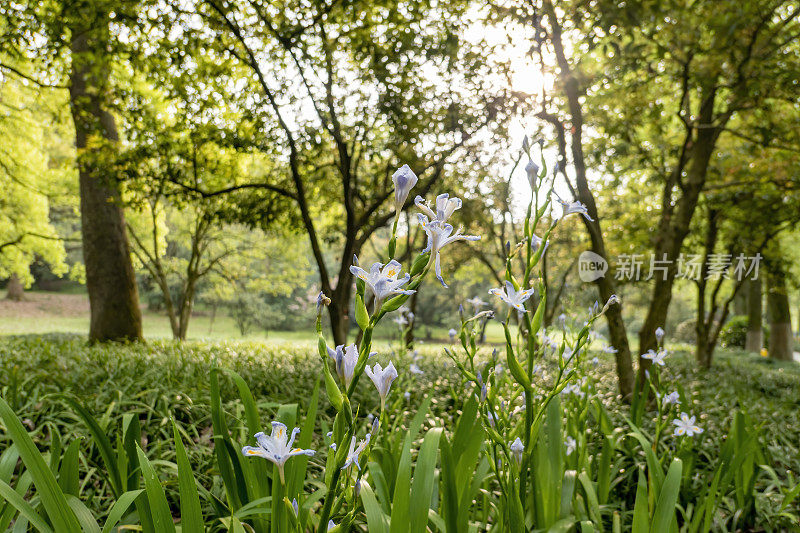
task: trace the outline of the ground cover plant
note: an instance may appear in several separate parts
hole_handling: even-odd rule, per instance
[[[563,316],[550,329],[542,326],[546,288],[541,280],[541,261],[551,232],[564,216],[589,216],[583,204],[564,202],[553,194],[553,172],[533,162],[531,143],[522,144],[533,194],[517,245],[507,247],[505,284],[489,293],[509,305],[499,320],[506,342],[493,348],[477,345],[482,322],[491,312],[465,312],[449,346],[420,354],[404,346],[372,351],[375,325],[400,309],[414,291],[447,287],[440,271],[452,241],[475,241],[447,222],[462,201],[443,193],[430,202],[417,196],[418,222],[427,234],[427,246],[404,266],[395,260],[397,217],[383,262],[362,266],[354,257],[356,343],[332,347],[323,333],[321,316],[330,299],[322,292],[317,297],[316,344],[278,347],[265,353],[257,344],[171,345],[82,347],[77,340],[20,339],[3,344],[3,398],[0,402],[4,448],[0,457],[0,527],[21,531],[108,531],[129,526],[146,531],[438,531],[685,531],[787,529],[798,521],[796,410],[797,373],[789,368],[763,369],[780,395],[765,413],[740,385],[720,382],[716,398],[693,386],[664,345],[664,330],[655,331],[660,346],[645,355],[653,363],[626,404],[604,383],[601,359],[615,352],[592,331],[593,323],[620,300],[615,296],[578,316]],[[407,166],[394,173],[397,213],[418,180]],[[562,216],[543,223],[553,201],[561,202]]]

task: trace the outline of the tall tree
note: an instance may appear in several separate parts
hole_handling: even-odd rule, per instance
[[[515,17],[524,24],[532,27],[535,52],[543,71],[551,71],[548,62],[553,56],[558,78],[554,95],[542,92],[536,116],[553,127],[559,156],[559,169],[576,199],[586,205],[590,218],[583,218],[583,223],[589,236],[591,250],[603,258],[608,257],[604,235],[595,197],[589,185],[587,174],[584,105],[586,87],[583,67],[577,55],[570,57],[566,43],[564,23],[571,24],[562,8],[549,0],[526,3],[529,8],[513,12]],[[615,356],[619,391],[626,398],[633,392],[634,376],[631,353],[621,307],[617,305],[610,307],[605,315],[609,330],[609,340],[616,350]],[[601,300],[605,302],[617,291],[614,279],[610,276],[600,276],[594,282]],[[573,171],[571,175],[567,172],[568,160]]]
[[[276,171],[257,180],[249,176],[218,190],[183,183],[188,189],[205,196],[228,193],[232,188],[258,189],[291,200],[308,237],[323,291],[333,299],[328,311],[336,343],[345,343],[349,326],[348,312],[353,283],[350,265],[372,235],[394,218],[392,173],[403,164],[409,164],[421,179],[413,194],[426,195],[476,151],[497,125],[502,124],[516,101],[508,91],[491,82],[505,67],[488,63],[489,44],[467,35],[470,2],[419,2],[407,5],[391,0],[378,3],[362,1],[346,2],[317,0],[302,6],[292,3],[277,5],[266,0],[207,0],[199,4],[196,12],[176,13],[171,28],[154,28],[147,38],[164,40],[166,48],[203,50],[204,58],[176,52],[160,55],[170,61],[157,74],[173,80],[174,93],[185,99],[209,97],[230,107],[242,121],[235,132],[237,146],[275,155]],[[331,262],[325,251],[327,243],[336,243],[341,250]],[[224,63],[229,70],[209,78],[203,74]],[[208,120],[218,124],[218,116]]]
[[[793,341],[786,271],[786,267],[778,250],[773,250],[767,265],[767,303],[769,326],[769,354],[771,358],[782,361],[793,361]]]
[[[762,309],[763,305],[762,283],[762,278],[747,281],[747,313],[748,319],[745,344],[745,349],[750,352],[759,353],[763,347],[763,326],[762,321],[763,313]]]
[[[138,294],[122,210],[120,188],[110,167],[119,137],[114,118],[110,110],[112,87],[110,77],[121,44],[116,37],[122,32],[118,25],[112,33],[112,22],[136,20],[126,9],[136,8],[137,2],[111,2],[103,0],[79,0],[75,2],[35,2],[30,0],[14,4],[2,13],[11,38],[0,41],[0,45],[14,54],[35,61],[33,75],[25,74],[34,83],[69,89],[70,106],[75,129],[75,143],[78,153],[79,183],[85,277],[91,306],[90,339],[94,341],[141,339],[142,333]]]
[[[788,85],[769,82],[773,76],[790,81],[797,73],[798,8],[793,1],[723,2],[685,5],[644,0],[631,3],[602,2],[587,12],[582,2],[564,4],[574,28],[588,29],[582,44],[598,57],[590,64],[601,65],[581,80],[591,110],[592,124],[598,129],[597,154],[607,170],[614,173],[630,168],[661,185],[658,219],[652,230],[654,258],[667,265],[665,274],[654,278],[647,314],[639,333],[639,354],[658,347],[654,330],[665,325],[682,248],[710,173],[720,138],[727,133],[736,134],[743,118],[754,114],[754,110],[793,97]],[[639,372],[646,370],[651,361],[640,358]]]
[[[115,120],[108,108],[109,76],[113,62],[109,56],[111,9],[102,2],[80,2],[71,7],[70,27],[71,43],[70,105],[74,121],[78,154],[84,265],[91,312],[89,338],[94,341],[121,340],[138,340],[142,338],[142,322],[137,287],[123,212],[119,185],[106,169],[105,157],[119,140]]]

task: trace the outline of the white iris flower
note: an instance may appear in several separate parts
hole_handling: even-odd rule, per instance
[[[391,360],[386,368],[382,368],[379,363],[375,363],[373,367],[365,366],[365,373],[368,375],[375,385],[379,393],[381,400],[381,409],[385,408],[385,401],[392,383],[398,376],[398,374]]]
[[[572,437],[568,436],[565,441],[566,451],[566,455],[568,456],[575,451],[577,445],[576,440]]]
[[[444,287],[448,287],[441,276],[440,250],[445,246],[450,243],[463,240],[466,241],[474,241],[481,240],[479,236],[463,235],[460,229],[453,233],[453,226],[438,218],[431,220],[426,215],[418,214],[419,223],[425,231],[428,238],[426,247],[422,253],[430,252],[434,258],[434,268],[436,277]],[[427,206],[425,209],[430,212]],[[448,213],[445,209],[444,214]]]
[[[661,366],[665,366],[664,358],[669,354],[665,350],[661,349],[657,352],[651,349],[645,353],[640,356],[644,359],[652,360],[652,363]]]
[[[402,209],[409,195],[411,189],[415,186],[418,181],[418,178],[408,165],[404,164],[401,168],[396,171],[392,176],[392,180],[395,188],[395,216],[397,217]]]
[[[691,436],[703,433],[703,429],[695,424],[696,418],[695,416],[690,416],[685,413],[681,413],[678,419],[673,420],[673,423],[676,427],[674,431],[674,436],[684,436],[682,435]]]
[[[509,448],[518,464],[521,464],[523,456],[524,450],[524,446],[520,438],[518,436],[511,444]]]
[[[328,354],[333,361],[336,373],[344,385],[349,386],[352,380],[354,371],[359,357],[358,350],[355,344],[348,345],[350,346],[339,345],[334,349],[327,347]],[[377,352],[373,352],[369,354],[370,358],[377,354]]]
[[[456,197],[450,199],[449,194],[445,193],[437,196],[435,202],[435,211],[429,207],[421,196],[415,197],[415,205],[432,221],[438,220],[439,222],[446,223],[455,210],[460,209],[462,205],[462,200]]]
[[[281,483],[284,484],[284,464],[289,458],[299,455],[314,456],[315,450],[306,450],[299,448],[291,448],[296,436],[300,432],[300,428],[294,428],[289,439],[287,435],[287,425],[273,420],[271,435],[267,436],[262,431],[255,435],[258,445],[257,447],[246,446],[242,448],[242,453],[246,456],[255,456],[262,457],[272,462],[278,467]]]
[[[489,293],[499,297],[502,300],[522,313],[527,311],[523,304],[535,293],[534,289],[521,289],[518,292],[510,281],[506,281],[505,286],[505,291],[500,288],[494,288],[489,290]]]
[[[359,456],[370,442],[371,434],[367,433],[364,440],[361,440],[356,447],[356,437],[352,436],[351,442],[346,461],[342,468],[345,469],[354,464],[360,471],[360,466],[358,462]]]
[[[378,302],[383,301],[386,297],[398,294],[403,294],[410,295],[417,291],[411,290],[404,290],[400,288],[410,280],[410,275],[406,273],[404,277],[399,277],[402,266],[395,260],[393,259],[385,265],[379,262],[374,263],[368,272],[356,265],[351,265],[350,270],[355,276],[364,281],[367,286],[373,293]]]
[[[569,202],[565,201],[560,198],[557,198],[558,203],[562,205],[562,213],[561,218],[565,217],[571,214],[579,214],[583,215],[586,219],[590,221],[595,221],[589,216],[587,208],[584,204],[578,201]]]

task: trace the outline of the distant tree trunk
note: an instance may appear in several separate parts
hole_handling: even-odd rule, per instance
[[[175,335],[176,340],[187,340],[188,329],[192,314],[196,291],[196,284],[199,278],[197,273],[190,268],[188,277],[180,303],[178,322],[178,329],[176,337]]]
[[[86,151],[89,145],[101,139],[115,144],[119,140],[113,116],[104,108],[104,104],[111,65],[107,57],[108,26],[109,14],[102,10],[94,10],[73,18],[82,22],[71,27],[72,68],[70,90],[70,104],[75,127],[78,153],[83,252],[91,313],[89,337],[91,341],[128,340],[142,340],[142,324],[136,280],[130,256],[130,250],[121,203],[118,184],[103,172],[106,167],[94,151]]]
[[[798,304],[797,312],[798,310],[797,317],[797,335],[800,336],[800,304]]]
[[[562,28],[554,7],[551,1],[547,0],[543,3],[544,10],[550,22],[551,30],[551,40],[559,68],[565,96],[568,104],[570,123],[570,148],[575,172],[576,192],[577,199],[586,205],[592,221],[581,217],[590,238],[592,251],[606,259],[606,253],[604,239],[593,193],[588,183],[582,139],[584,121],[581,100],[581,87],[565,52],[562,39]],[[612,305],[605,314],[609,330],[610,343],[618,350],[615,355],[619,390],[623,397],[630,397],[634,384],[634,373],[626,329],[622,317],[620,305]],[[555,126],[558,134],[559,150],[563,159],[562,172],[566,161],[565,124],[544,111],[538,115]],[[617,290],[612,276],[604,276],[595,281],[600,298],[604,304]]]
[[[713,296],[708,311],[706,289],[708,285],[708,264],[709,258],[714,252],[718,235],[718,211],[709,208],[708,214],[703,260],[699,278],[696,282],[698,291],[697,296],[696,339],[696,347],[695,354],[697,363],[701,368],[708,369],[711,364],[711,354],[713,347],[709,338],[709,333],[714,324],[715,309]]]
[[[687,127],[682,154],[674,170],[665,184],[662,199],[662,211],[655,236],[654,256],[660,260],[665,259],[669,262],[665,274],[655,278],[648,312],[639,333],[639,383],[645,383],[644,373],[652,364],[650,360],[641,358],[641,354],[658,347],[654,330],[665,325],[677,271],[677,262],[685,239],[689,232],[692,219],[697,206],[700,194],[705,184],[709,165],[718,137],[725,123],[723,121],[713,127],[701,128]],[[717,88],[707,87],[701,91],[701,105],[697,122],[701,124],[714,124],[714,108]],[[677,201],[673,200],[677,183],[681,183],[682,194]],[[698,321],[705,317],[697,316]]]
[[[6,299],[18,302],[24,300],[24,288],[19,278],[16,274],[12,274],[8,282],[7,286],[7,290]]]
[[[747,295],[745,290],[740,290],[737,294],[733,302],[734,306],[734,314],[737,315],[742,316],[747,314]]]
[[[783,361],[789,361],[793,360],[791,320],[785,273],[782,267],[778,265],[773,267],[768,276],[768,284],[767,301],[770,332],[769,343],[769,354],[771,358]]]
[[[331,303],[328,307],[329,316],[334,343],[336,345],[343,345],[347,343],[347,339],[349,327],[349,320],[347,307],[342,306],[341,301],[334,300],[332,299]]]
[[[747,309],[748,323],[747,327],[745,348],[748,352],[759,353],[763,347],[762,318],[762,280],[760,278],[747,280],[746,295],[747,293]]]

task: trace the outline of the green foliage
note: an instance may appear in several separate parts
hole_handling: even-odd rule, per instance
[[[317,366],[311,345],[215,344],[154,342],[146,346],[88,346],[80,339],[30,337],[0,341],[0,393],[12,406],[46,457],[51,435],[61,435],[59,487],[66,494],[77,478],[78,496],[98,518],[109,516],[101,525],[127,518],[144,493],[144,483],[129,458],[136,457],[135,443],[146,435],[145,453],[160,477],[172,513],[187,526],[187,470],[170,421],[171,416],[184,442],[205,524],[224,517],[225,497],[211,475],[216,461],[211,446],[208,365],[234,369],[251,388],[261,422],[277,415],[277,402],[297,404],[301,413],[307,412]],[[682,479],[681,502],[694,501],[692,515],[681,519],[706,532],[706,519],[717,528],[734,516],[738,493],[753,495],[757,511],[756,527],[789,528],[799,514],[796,473],[800,471],[794,429],[800,422],[792,400],[800,394],[800,375],[796,369],[775,364],[762,358],[721,353],[715,371],[719,379],[711,383],[694,370],[690,355],[671,354],[665,379],[680,381],[686,397],[703,406],[705,434],[695,444],[693,456],[680,455],[689,476]],[[464,531],[465,524],[493,522],[490,458],[483,452],[484,433],[477,412],[479,403],[473,395],[454,395],[460,382],[451,365],[449,371],[435,349],[424,349],[423,376],[401,376],[394,385],[413,392],[408,404],[400,395],[390,408],[407,412],[389,426],[409,428],[410,414],[424,412],[418,391],[430,390],[432,411],[418,418],[419,427],[442,419],[448,428],[439,439],[438,504],[429,524],[444,523],[443,531]],[[646,468],[640,448],[618,430],[626,424],[616,407],[612,364],[601,355],[601,365],[592,372],[596,400],[587,401],[571,394],[564,399],[563,433],[579,442],[578,450],[567,456],[565,468],[574,469],[576,456],[586,457],[586,484],[575,476],[575,490],[590,515],[589,490],[595,493],[605,530],[616,515],[627,531],[633,518],[639,467]],[[404,447],[405,432],[390,432],[375,450],[368,466],[369,483],[362,486],[366,522],[382,517],[388,527],[396,473]],[[249,442],[250,430],[245,430],[247,395],[241,396],[231,374],[220,374],[220,397],[232,433]],[[83,403],[109,440],[111,464],[125,465],[124,486],[111,491],[113,474],[102,455],[102,439],[56,393],[81,392]],[[8,446],[7,424],[2,423],[0,438],[0,480],[22,491],[28,477],[14,467],[16,446]],[[322,436],[331,423],[330,408],[322,399],[310,447],[321,450],[325,447]],[[271,500],[240,509],[239,519],[246,522],[271,508]],[[753,420],[761,421],[759,435],[763,457],[746,451],[756,443],[750,437]],[[66,453],[70,442],[79,442],[78,462],[72,467]],[[734,405],[748,406],[748,423],[730,413]],[[587,434],[581,424],[596,420],[601,434]],[[709,488],[717,477],[715,501],[708,500]],[[312,480],[314,469],[324,459],[315,457],[309,463]],[[4,517],[18,514],[0,507],[0,527]],[[652,510],[644,497],[648,528]],[[664,439],[661,450],[672,449],[670,439]],[[367,505],[371,493],[378,508]],[[126,452],[125,433],[133,446]],[[371,394],[363,394],[362,401],[369,402]],[[115,444],[117,431],[124,442]],[[652,433],[647,419],[642,426]]]
[[[720,331],[719,339],[722,346],[744,348],[745,344],[748,325],[748,316],[737,315],[730,318]]]
[[[13,76],[0,73],[0,188],[3,192],[3,200],[0,204],[0,280],[15,275],[27,286],[33,281],[29,266],[37,260],[48,264],[53,273],[60,275],[67,273],[66,254],[62,238],[72,235],[59,235],[51,219],[51,210],[55,208],[69,210],[75,207],[74,187],[69,183],[74,174],[69,168],[71,151],[58,136],[66,134],[66,99],[44,89],[37,90]],[[0,63],[9,59],[0,54]]]
[[[688,319],[681,322],[677,325],[674,336],[675,341],[689,343],[694,343],[697,337],[696,330],[696,319]]]

